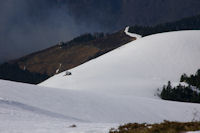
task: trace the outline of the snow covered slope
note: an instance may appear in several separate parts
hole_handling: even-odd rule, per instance
[[[163,101],[156,96],[156,89],[160,87],[169,80],[178,81],[181,74],[185,72],[188,73],[192,73],[198,69],[200,65],[198,61],[200,54],[200,44],[199,31],[183,31],[179,32],[174,32],[155,35],[139,39],[109,53],[82,65],[71,70],[72,75],[67,76],[63,73],[58,74],[41,84],[43,86],[53,87],[54,88],[49,88],[26,85],[28,87],[17,87],[14,92],[10,90],[13,88],[7,88],[0,91],[6,98],[39,108],[53,112],[75,120],[90,122],[132,122],[158,122],[165,119],[172,120],[189,121],[193,119],[196,109],[199,110],[200,104],[195,104]],[[64,89],[54,89],[56,88],[66,88]],[[11,96],[9,95],[15,93]]]
[[[61,73],[49,79],[38,86],[0,80],[0,131],[7,131],[6,129],[10,127],[22,133],[20,125],[24,123],[24,132],[27,132],[29,128],[33,123],[37,123],[35,127],[39,129],[41,133],[49,130],[61,132],[69,132],[77,130],[77,132],[85,131],[86,132],[106,132],[109,128],[119,123],[138,122],[147,122],[149,123],[160,122],[164,120],[190,121],[195,119],[200,120],[200,104],[166,101],[159,99],[156,95],[156,89],[160,87],[169,80],[177,82],[181,74],[185,72],[189,74],[195,72],[200,66],[198,60],[200,56],[200,31],[183,31],[181,32],[174,32],[154,35],[142,38],[117,49],[71,70],[72,75],[66,76],[62,76],[66,73]],[[71,124],[76,124],[79,128],[72,129],[67,127]]]
[[[111,127],[115,127],[118,125],[114,123],[99,123],[90,122],[73,117],[74,116],[79,116],[84,114],[75,115],[81,110],[84,111],[86,110],[80,108],[82,108],[87,104],[81,105],[81,102],[85,96],[81,97],[80,93],[76,94],[76,92],[71,92],[55,89],[40,87],[33,85],[12,82],[8,81],[0,80],[0,132],[3,133],[56,133],[64,133],[62,132],[71,133],[89,133],[93,132],[98,133],[107,133]],[[69,127],[74,124],[78,126],[75,128],[71,128]]]
[[[126,35],[129,35],[131,37],[136,37],[134,38],[138,39],[142,38],[142,36],[134,33],[130,33],[129,31],[129,27],[128,25],[125,29],[125,31],[124,31]]]
[[[190,74],[195,72],[200,66],[199,58],[200,56],[200,31],[181,31],[179,32],[172,32],[148,36],[132,42],[125,45],[94,60],[88,62],[69,71],[72,72],[72,76],[63,76],[65,72],[59,74],[54,76],[40,84],[42,86],[58,88],[81,90],[86,90],[106,92],[124,94],[128,94],[134,96],[154,97],[155,91],[156,89],[161,87],[165,83],[170,80],[176,82],[178,82],[181,75],[184,73]]]
[[[139,122],[150,122],[148,123],[160,122],[166,120],[191,121],[194,117],[195,112],[198,120],[200,116],[200,112],[197,111],[200,110],[200,104],[182,103],[149,98],[136,96],[115,94],[107,93],[97,93],[93,91],[81,90],[74,90],[62,89],[48,88],[25,84],[17,83],[6,81],[0,80],[0,97],[6,101],[11,105],[32,113],[59,119],[67,122],[76,123],[116,123]]]

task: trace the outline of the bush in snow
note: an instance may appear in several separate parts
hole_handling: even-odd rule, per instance
[[[181,82],[184,82],[188,84],[187,86],[179,84],[178,86],[172,87],[170,80],[167,85],[164,85],[161,93],[160,96],[162,99],[167,100],[179,101],[186,102],[200,103],[200,73],[200,69],[195,73],[197,74],[188,76],[185,74],[182,75],[180,79]]]
[[[189,84],[189,85],[196,86],[198,88],[200,88],[200,69],[198,70],[197,71],[195,75],[186,76],[188,75],[184,74],[182,75],[180,80],[181,82],[185,82]]]

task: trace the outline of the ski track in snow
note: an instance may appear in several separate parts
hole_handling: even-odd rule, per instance
[[[0,100],[0,105],[5,104],[10,106],[19,108],[26,111],[30,111],[30,112],[42,115],[45,115],[50,117],[62,119],[74,121],[84,122],[85,121],[72,117],[70,117],[60,114],[45,110],[39,108],[24,104],[19,102],[6,100]]]

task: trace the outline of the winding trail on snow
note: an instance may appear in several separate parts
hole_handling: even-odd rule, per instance
[[[0,105],[3,104],[4,104],[15,107],[22,109],[26,111],[30,111],[30,112],[38,114],[47,116],[55,118],[63,119],[67,120],[71,120],[77,122],[75,121],[80,122],[87,122],[89,121],[85,121],[74,117],[70,117],[65,115],[53,112],[38,108],[39,107],[36,107],[25,104],[15,101],[5,100],[2,98],[0,98]]]

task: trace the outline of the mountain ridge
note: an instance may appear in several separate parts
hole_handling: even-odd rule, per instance
[[[58,73],[72,68],[82,64],[90,60],[106,53],[127,43],[135,39],[125,34],[123,29],[122,31],[107,34],[103,33],[93,33],[95,34],[87,33],[73,39],[73,40],[66,42],[60,42],[56,45],[46,49],[33,53],[18,59],[7,62],[7,65],[9,64],[13,66],[17,66],[20,68],[18,71],[22,72],[22,75],[26,74],[22,71],[26,70],[29,72],[29,76],[32,80],[35,74],[41,76],[40,80],[31,81],[27,81],[27,79],[17,79],[14,71],[11,72],[9,68],[7,71],[5,68],[6,65],[0,65],[0,70],[2,70],[5,72],[0,72],[0,78],[3,79],[10,79],[10,80],[33,83],[39,83],[47,78],[52,76]],[[199,24],[200,26],[200,15],[182,19],[178,21],[167,23],[161,24],[154,26],[133,26],[129,28],[129,32],[136,33],[140,35],[145,36],[162,32],[181,30],[195,30],[200,29]],[[10,74],[5,76],[6,71]]]
[[[53,75],[61,72],[75,67],[97,57],[123,45],[131,41],[135,40],[135,38],[129,36],[124,33],[124,30],[110,34],[99,33],[89,34],[84,34],[68,42],[60,42],[56,45],[51,47],[22,57],[18,59],[12,60],[4,64],[0,65],[0,78],[3,79],[21,82],[37,84],[44,80]],[[14,68],[16,69],[9,69]]]

